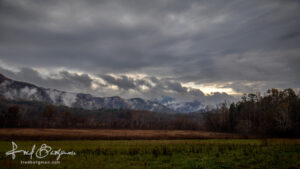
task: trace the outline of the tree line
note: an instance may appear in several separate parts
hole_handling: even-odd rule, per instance
[[[294,90],[290,89],[281,90],[275,89],[271,89],[267,91],[266,96],[263,96],[259,93],[255,94],[251,93],[243,96],[241,100],[236,103],[230,103],[232,104],[224,103],[218,105],[216,109],[210,110],[205,112],[205,116],[204,121],[206,129],[211,131],[232,132],[247,134],[259,134],[263,135],[286,136],[300,136],[300,100],[299,93],[297,96]]]
[[[72,108],[64,106],[56,106],[34,101],[19,101],[7,100],[2,98],[0,101],[0,127],[7,128],[88,128],[111,129],[171,129],[196,130],[201,129],[202,114],[193,113],[187,114],[173,114],[152,112],[144,110],[101,109],[97,110],[88,110],[77,108]]]

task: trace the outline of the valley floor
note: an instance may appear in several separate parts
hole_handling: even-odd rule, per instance
[[[232,138],[236,139],[246,137],[241,135],[228,133],[205,132],[203,131],[179,130],[121,130],[99,129],[12,129],[2,128],[0,131],[0,140],[13,140],[11,139],[25,140],[29,139],[40,140],[48,139],[49,140],[84,139],[90,140],[101,139],[111,140],[130,139],[128,140],[137,139],[227,139]],[[247,136],[251,138],[254,138],[254,136]]]

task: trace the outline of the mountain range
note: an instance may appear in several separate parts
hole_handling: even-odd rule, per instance
[[[135,98],[125,99],[118,96],[108,97],[95,97],[90,94],[79,93],[75,93],[46,88],[40,87],[33,84],[13,80],[1,74],[0,75],[0,96],[1,96],[7,99],[16,100],[39,101],[44,102],[51,104],[58,105],[64,105],[64,106],[80,108],[91,110],[104,109],[119,109],[142,110],[146,110],[155,112],[174,113],[182,113],[197,112],[201,112],[205,107],[202,103],[198,101],[188,102],[177,102],[174,98],[166,96],[150,100],[146,100],[141,98]]]

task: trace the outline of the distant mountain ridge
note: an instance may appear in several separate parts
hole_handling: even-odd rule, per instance
[[[141,110],[145,110],[157,112],[171,112],[173,111],[160,103],[142,99],[139,98],[125,99],[118,96],[110,97],[94,97],[90,94],[76,93],[67,92],[54,89],[48,89],[37,86],[29,83],[17,81],[8,78],[1,74],[0,75],[0,95],[8,99],[18,100],[22,100],[39,101],[57,105],[63,105],[71,107],[83,108],[85,109],[94,110],[103,108],[108,109],[124,109]]]
[[[81,108],[90,110],[105,109],[120,109],[141,110],[145,110],[149,111],[169,113],[174,112],[181,113],[198,112],[204,107],[199,101],[180,103],[172,101],[167,101],[162,99],[146,100],[141,98],[137,98],[125,99],[118,96],[108,97],[95,97],[90,94],[78,93],[74,93],[62,91],[54,89],[39,87],[33,84],[13,80],[8,78],[1,74],[0,75],[0,95],[8,99],[17,100],[39,101],[48,103],[50,104]],[[165,97],[165,99],[173,99],[169,98]]]
[[[160,98],[153,99],[153,101],[158,102],[176,112],[184,113],[197,112],[201,112],[206,109],[205,108],[206,106],[200,102],[201,101],[196,100],[189,102],[180,102],[178,101],[174,98],[167,96],[163,96]]]

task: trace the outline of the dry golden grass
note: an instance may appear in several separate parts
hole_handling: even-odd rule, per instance
[[[242,136],[237,134],[225,133],[208,132],[200,131],[174,130],[127,130],[99,129],[0,129],[0,140],[23,139],[51,139],[55,140],[66,139],[123,139],[214,139],[241,138],[245,138]]]

